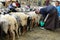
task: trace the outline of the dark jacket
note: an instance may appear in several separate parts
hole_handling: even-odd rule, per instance
[[[59,27],[57,26],[59,25],[58,22],[58,14],[57,9],[53,6],[48,6],[46,7],[41,9],[40,12],[43,16],[43,17],[47,17],[46,16],[49,12],[49,16],[46,22],[45,21],[45,26],[44,27],[49,30],[54,30]]]
[[[57,10],[56,7],[55,7],[51,5],[48,6],[44,8],[40,9],[40,13],[45,17],[48,13],[51,14],[52,12],[50,11],[55,10]]]

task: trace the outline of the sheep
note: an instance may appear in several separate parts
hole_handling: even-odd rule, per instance
[[[9,21],[4,18],[4,15],[0,15],[0,33],[2,38],[2,34],[4,31],[4,34],[8,34],[8,33],[10,26],[8,25],[10,25]],[[4,37],[4,36],[3,35],[3,37]]]
[[[31,31],[30,30],[31,23],[32,17],[31,16],[26,14],[22,12],[18,12],[23,16],[24,14],[27,18],[26,17],[27,21],[27,30]]]
[[[41,14],[37,14],[37,20],[36,21],[38,26],[39,26],[39,22],[43,16]]]
[[[32,17],[32,21],[36,22],[35,21],[36,17],[37,17],[35,13],[36,12],[28,12],[27,14],[31,16]]]
[[[39,26],[37,25],[36,24],[39,24],[39,20],[41,19],[41,15],[39,13],[39,15],[34,12],[36,11],[34,11],[26,13],[32,17],[32,21],[31,25],[32,29],[34,27],[34,23],[36,26]]]
[[[18,24],[18,33],[20,36],[20,30],[21,26],[20,28],[21,24],[21,20],[19,16],[14,14],[8,14],[15,18]]]
[[[27,21],[27,31],[30,31],[31,28],[32,18],[31,16],[26,14],[27,18],[28,16]]]
[[[2,16],[0,16],[0,26],[5,33],[6,35],[8,30],[8,26],[7,26],[9,24],[8,21],[6,19],[2,18]],[[4,25],[6,26],[4,27]],[[6,24],[6,25],[5,24]]]
[[[1,17],[5,19],[9,22],[9,32],[13,34],[11,35],[13,39],[11,40],[15,40],[15,35],[14,30],[18,36],[18,25],[16,19],[8,14],[5,15]]]
[[[7,35],[8,31],[9,27],[8,29],[9,24],[7,20],[0,18],[1,19],[0,22],[0,34],[1,40],[3,39],[1,38],[8,36],[8,33]]]
[[[21,26],[21,20],[19,16],[13,14],[10,14],[10,16],[15,18],[18,25],[18,27],[16,31],[18,32],[18,34],[17,34],[19,39],[19,35],[18,35],[19,33],[18,31],[21,30],[19,28]],[[17,31],[18,30],[18,31]]]
[[[12,12],[12,13],[9,14],[13,14],[19,16],[21,20],[21,28],[23,28],[22,32],[21,30],[21,36],[23,32],[23,35],[27,30],[26,31],[27,26],[26,28],[27,24],[27,17],[28,19],[27,15],[26,15],[22,12],[15,12],[17,13]]]
[[[4,15],[0,15],[0,24],[4,22],[6,23],[6,22],[9,24],[8,20],[5,19],[5,18],[3,18],[4,17]],[[8,29],[7,28],[8,28],[8,26],[6,26],[5,27],[3,26],[3,29],[2,30],[7,34]],[[1,26],[1,25],[0,26]]]
[[[25,22],[28,21],[24,19],[28,19],[27,18],[27,16],[22,12],[15,12],[17,13],[12,12],[12,13],[9,14],[14,14],[20,16],[22,23],[21,21],[22,26],[27,25],[26,23],[28,22]],[[25,20],[24,22],[23,20],[24,20]]]

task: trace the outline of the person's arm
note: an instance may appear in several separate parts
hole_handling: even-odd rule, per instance
[[[48,17],[49,17],[49,15],[48,13],[44,20],[44,22],[46,22]]]

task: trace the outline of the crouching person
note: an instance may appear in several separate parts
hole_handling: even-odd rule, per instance
[[[43,15],[44,19],[43,19],[45,23],[44,28],[50,30],[55,30],[57,27],[58,23],[58,19],[57,10],[54,6],[50,5],[44,8],[42,8],[38,11],[35,11],[38,15],[39,13]],[[49,14],[49,15],[48,16],[48,14]]]

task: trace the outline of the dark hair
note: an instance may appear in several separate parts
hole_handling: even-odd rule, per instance
[[[59,1],[56,1],[59,5],[60,3]]]
[[[17,0],[16,2],[18,2]]]

